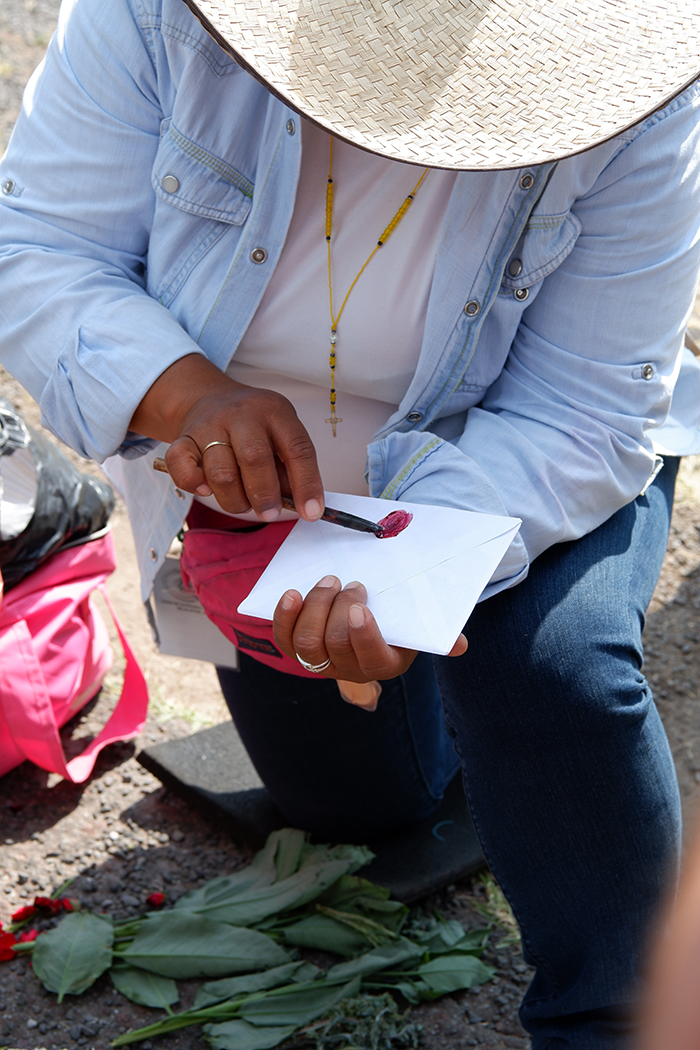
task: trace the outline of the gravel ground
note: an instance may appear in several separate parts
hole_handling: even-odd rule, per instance
[[[73,877],[70,893],[88,907],[110,912],[116,919],[140,913],[150,892],[162,890],[171,902],[188,889],[248,862],[248,852],[167,791],[135,761],[140,747],[222,720],[226,713],[212,671],[206,665],[157,655],[139,605],[134,555],[124,509],[119,502],[112,518],[120,565],[110,582],[110,594],[148,678],[152,701],[148,724],[137,742],[110,747],[99,759],[93,776],[85,785],[73,785],[26,764],[0,779],[0,922],[38,893],[48,894]],[[694,814],[700,781],[700,730],[697,715],[700,625],[700,465],[688,460],[682,469],[667,558],[649,613],[646,635],[647,668],[675,756],[686,816]],[[32,975],[26,958],[0,964],[0,1045],[26,1050],[64,1050],[78,1045],[103,1050],[117,1034],[150,1022],[157,1013],[124,1000],[103,977],[85,994],[59,1005]],[[496,979],[481,988],[414,1009],[413,1016],[424,1024],[423,1050],[461,1050],[466,1047],[523,1048],[529,1045],[517,1020],[517,1004],[531,976],[516,947],[496,948],[504,932],[495,928],[485,958],[499,970]],[[0,148],[4,146],[19,108],[22,86],[40,58],[55,23],[58,0],[3,0],[0,9]],[[477,882],[452,887],[423,904],[474,928],[485,924],[475,905],[484,904],[484,888]],[[103,725],[117,691],[119,661],[101,696],[62,732],[69,756]],[[29,423],[38,424],[37,406],[0,370],[0,393],[14,401]],[[196,1030],[185,1030],[153,1043],[176,1050],[205,1047]],[[193,996],[193,986],[181,981],[182,1002],[186,1007]],[[696,312],[690,328],[700,338],[700,315]]]

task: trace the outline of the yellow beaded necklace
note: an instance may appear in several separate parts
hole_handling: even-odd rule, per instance
[[[412,203],[415,195],[427,173],[428,169],[424,170],[412,191],[405,199],[392,219],[379,238],[376,244],[352,282],[342,302],[338,313],[334,315],[331,270],[331,248],[333,201],[333,180],[332,176],[333,154],[333,137],[330,141],[330,155],[326,197],[326,236],[328,259],[328,278],[331,328],[330,341],[331,347],[329,360],[330,368],[330,403],[331,417],[324,421],[331,424],[333,436],[335,438],[337,424],[343,421],[336,414],[336,399],[335,378],[337,331],[338,323],[350,295],[362,274],[375,254],[386,242],[398,225]]]

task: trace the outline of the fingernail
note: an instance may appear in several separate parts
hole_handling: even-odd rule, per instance
[[[359,605],[352,605],[349,610],[349,622],[351,627],[358,628],[364,626],[365,622],[365,611],[363,606]]]
[[[212,490],[207,484],[202,484],[196,488],[196,492],[200,495],[205,496],[209,496],[212,494]]]
[[[363,584],[358,581],[353,581],[346,584],[343,589],[345,591],[363,586]]]
[[[281,603],[282,608],[286,611],[290,610],[295,604],[295,598],[293,592],[289,591],[282,596]]]
[[[280,513],[279,509],[275,508],[271,508],[264,511],[259,515],[263,520],[267,522],[271,522],[275,520],[279,517]]]
[[[317,587],[328,588],[335,586],[338,582],[336,577],[332,575],[327,575],[318,582]]]
[[[304,505],[304,514],[307,519],[315,520],[321,517],[322,512],[321,505],[317,499],[310,499]]]

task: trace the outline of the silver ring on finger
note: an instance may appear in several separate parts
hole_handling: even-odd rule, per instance
[[[219,445],[227,447],[232,448],[232,446],[229,442],[221,441],[216,440],[209,443],[202,449],[202,456],[211,447]]]
[[[298,661],[305,670],[316,674],[321,673],[329,667],[332,661],[330,657],[320,664],[315,665],[306,661],[298,654],[295,654]]]

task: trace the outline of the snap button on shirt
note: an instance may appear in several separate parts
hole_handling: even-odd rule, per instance
[[[478,301],[472,300],[467,303],[464,308],[465,314],[470,317],[475,317],[479,313],[480,309],[480,305]]]
[[[4,181],[2,186],[2,190],[5,195],[9,195],[13,193],[15,187],[15,183],[12,179],[8,179]]]
[[[411,411],[406,417],[407,421],[412,422],[416,422],[420,421],[423,417],[422,418],[422,413],[415,411]]]
[[[514,297],[519,301],[525,301],[529,296],[529,290],[526,288],[519,288],[514,291]]]
[[[163,189],[167,193],[176,193],[180,185],[178,178],[171,174],[168,174],[163,177],[161,184]]]
[[[531,188],[534,182],[534,177],[530,174],[526,174],[521,177],[520,182],[520,186],[523,190],[527,190]]]
[[[654,367],[648,363],[643,365],[641,371],[642,378],[647,381],[652,379],[654,375]]]
[[[261,247],[256,247],[251,253],[251,259],[255,264],[260,264],[266,261],[267,257],[267,253],[265,249]]]
[[[286,123],[285,127],[287,132],[290,136],[294,135],[296,129],[294,120],[290,119]]]
[[[521,273],[522,269],[522,261],[519,259],[514,259],[509,263],[508,271],[511,276],[516,277]]]

